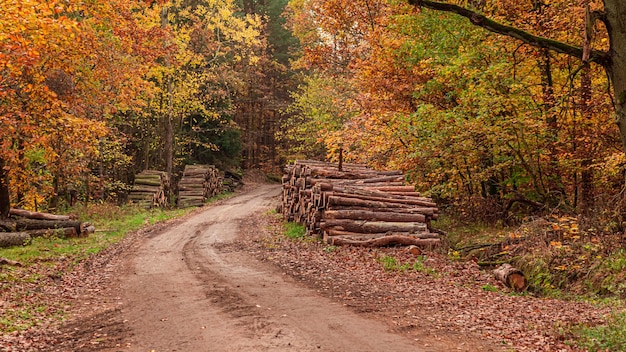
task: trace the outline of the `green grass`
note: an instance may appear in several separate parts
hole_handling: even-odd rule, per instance
[[[378,258],[379,264],[380,262],[385,270],[390,271],[397,271],[402,272],[410,270],[418,272],[422,272],[427,274],[432,275],[436,274],[436,270],[431,268],[427,268],[424,264],[425,256],[418,256],[414,262],[408,262],[402,263],[392,256],[386,255]]]
[[[284,232],[286,237],[293,239],[303,239],[306,235],[306,229],[303,225],[291,222],[288,222],[284,224],[285,232]]]
[[[578,342],[579,346],[593,352],[598,351],[622,351],[626,350],[626,313],[620,313],[612,316],[609,320],[606,325],[602,325],[593,327],[582,327],[575,329],[574,333],[578,336]]]
[[[34,238],[30,245],[13,247],[0,249],[0,257],[16,260],[26,265],[35,261],[47,261],[69,256],[77,262],[92,254],[97,253],[113,244],[118,242],[129,232],[139,229],[148,224],[152,224],[180,216],[193,210],[193,208],[168,210],[156,209],[146,209],[128,206],[119,207],[103,204],[90,207],[80,216],[82,221],[88,221],[95,225],[96,233],[84,238],[71,238],[67,239],[55,237],[45,238],[41,237]]]

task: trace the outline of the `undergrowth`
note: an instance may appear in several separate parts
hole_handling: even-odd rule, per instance
[[[443,216],[440,221],[436,222],[437,227],[446,231],[449,244],[448,255],[452,260],[475,260],[484,270],[491,270],[504,263],[509,263],[523,272],[528,282],[528,293],[534,296],[585,301],[597,304],[605,304],[622,311],[624,306],[623,301],[626,297],[626,258],[625,239],[623,235],[609,232],[589,226],[582,227],[577,217],[554,215],[527,219],[520,225],[512,226],[493,225],[482,223],[465,224],[455,219]],[[582,326],[572,327],[570,333],[578,345],[591,351],[622,351],[626,349],[626,312],[618,312],[603,325],[591,327]],[[482,287],[490,291],[492,287]]]
[[[622,312],[612,316],[605,325],[603,325],[592,327],[584,327],[584,326],[573,329],[575,334],[579,336],[579,340],[578,344],[583,347],[592,352],[601,351],[622,351],[626,350],[626,313]]]

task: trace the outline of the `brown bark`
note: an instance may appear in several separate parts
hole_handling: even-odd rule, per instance
[[[54,236],[62,238],[67,238],[71,237],[72,238],[79,237],[80,232],[77,232],[77,229],[73,227],[69,227],[65,228],[49,228],[28,230],[24,230],[21,232],[29,235],[33,238],[38,237],[49,237]]]
[[[9,216],[10,206],[9,183],[8,174],[8,170],[5,169],[5,163],[4,159],[0,158],[0,219],[7,218]]]
[[[323,216],[327,219],[345,219],[360,220],[381,221],[404,222],[415,222],[426,223],[426,216],[422,214],[413,214],[389,212],[379,212],[360,210],[325,210]]]
[[[39,212],[33,212],[21,209],[12,208],[10,211],[10,215],[24,217],[24,218],[40,220],[63,221],[69,221],[72,217],[68,215],[59,215],[47,213]]]
[[[515,268],[509,264],[504,264],[499,267],[493,271],[495,278],[499,281],[503,283],[508,287],[511,288],[517,292],[524,291],[527,287],[527,283],[524,274],[519,270]]]
[[[89,224],[84,222],[72,220],[46,220],[24,219],[19,219],[15,221],[16,229],[18,231],[30,230],[51,229],[74,228],[77,233],[82,233]]]
[[[344,219],[326,219],[320,223],[321,230],[332,229],[361,233],[374,233],[397,232],[419,233],[428,231],[426,224],[422,223],[374,221],[367,221]]]
[[[27,244],[31,242],[31,237],[27,233],[21,232],[11,232],[7,233],[3,232],[0,232],[0,248],[10,247],[15,246],[22,246]]]
[[[348,245],[366,247],[380,247],[392,245],[414,245],[420,247],[437,247],[440,243],[440,239],[419,239],[407,236],[385,236],[387,237],[365,240],[355,240],[339,237],[330,237],[330,245]]]
[[[327,205],[350,206],[360,207],[367,208],[410,208],[410,205],[406,204],[386,202],[382,201],[378,201],[368,200],[356,198],[352,198],[337,196],[328,196]]]
[[[346,231],[342,230],[333,229],[329,229],[324,231],[327,237],[333,237],[337,236],[350,239],[366,240],[390,236],[406,236],[415,238],[424,239],[440,238],[440,236],[436,234],[428,232],[421,233],[399,232],[372,233],[363,233]]]

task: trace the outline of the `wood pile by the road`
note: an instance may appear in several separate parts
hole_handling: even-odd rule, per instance
[[[343,164],[341,171],[336,164],[306,160],[285,167],[283,178],[283,193],[281,210],[286,220],[298,222],[306,226],[307,234],[322,237],[326,243],[340,245],[345,244],[363,246],[383,246],[392,244],[426,246],[437,246],[440,241],[440,235],[430,231],[430,221],[438,218],[438,208],[431,198],[422,197],[412,186],[405,184],[402,171],[378,171],[359,164]]]
[[[135,176],[135,180],[132,188],[129,194],[129,200],[146,207],[166,207],[169,203],[170,181],[167,172],[155,170],[145,170]]]
[[[96,227],[87,222],[82,222],[68,215],[60,215],[38,212],[32,212],[20,209],[10,209],[10,218],[0,220],[0,247],[18,246],[28,244],[35,237],[49,237],[54,236],[62,238],[79,237],[85,237],[94,232]]]
[[[181,179],[178,184],[179,193],[178,196],[178,207],[202,206],[208,198],[212,197],[218,194],[222,191],[222,177],[220,172],[214,165],[186,165]]]
[[[225,171],[223,181],[222,183],[225,191],[233,192],[239,188],[243,186],[243,177],[239,174],[233,171]]]

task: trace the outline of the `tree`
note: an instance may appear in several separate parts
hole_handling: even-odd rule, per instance
[[[583,66],[590,62],[602,66],[606,71],[612,85],[615,114],[623,150],[626,154],[626,23],[622,18],[626,10],[626,2],[619,0],[602,0],[603,9],[593,11],[587,10],[585,37],[581,46],[572,45],[561,41],[534,35],[524,30],[497,22],[488,18],[476,10],[448,3],[424,0],[408,0],[410,4],[434,10],[455,13],[468,19],[473,24],[486,29],[492,32],[511,37],[533,46],[547,49],[579,59],[583,62]],[[607,32],[609,40],[609,49],[605,51],[591,49],[592,32],[596,21],[602,22]]]
[[[150,94],[150,85],[143,77],[155,56],[149,43],[159,32],[138,25],[135,16],[143,8],[143,2],[110,0],[105,2],[67,3],[42,1],[20,2],[4,2],[0,5],[3,15],[0,21],[0,157],[3,169],[0,173],[0,216],[6,216],[6,211],[10,206],[11,194],[21,206],[35,206],[51,196],[58,190],[61,178],[67,180],[87,172],[90,163],[98,154],[98,140],[108,132],[107,123],[119,111],[131,110],[140,104],[140,94]]]

